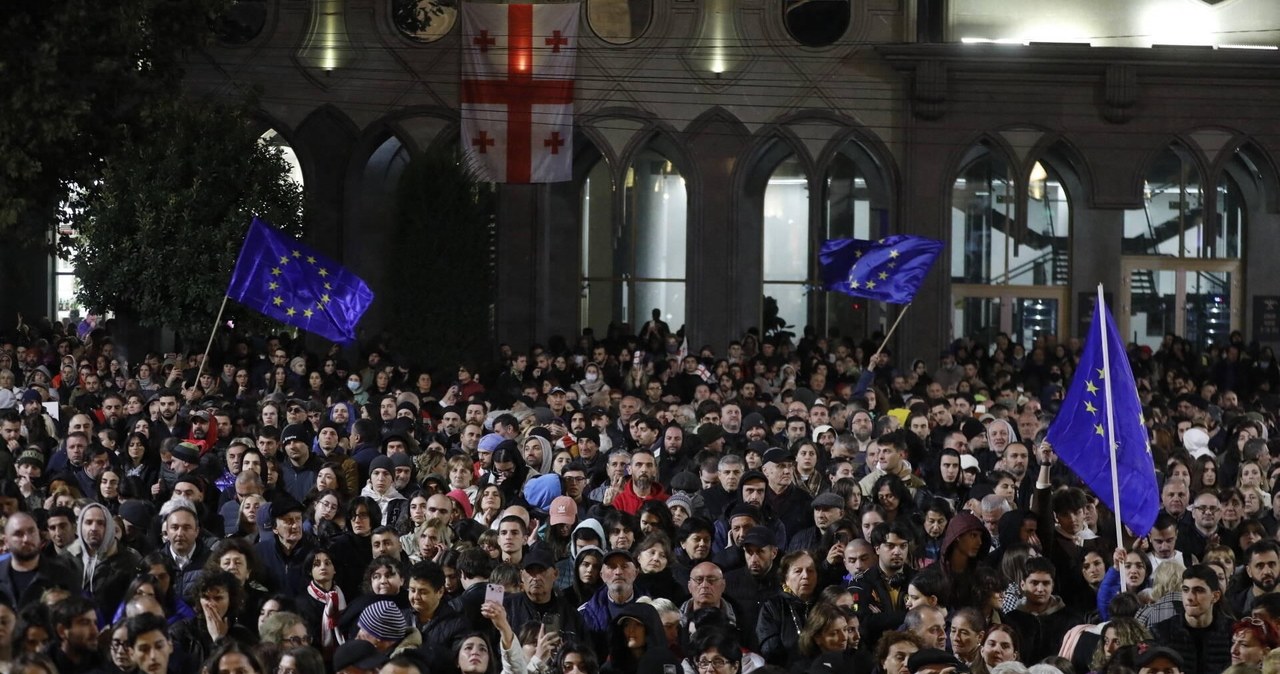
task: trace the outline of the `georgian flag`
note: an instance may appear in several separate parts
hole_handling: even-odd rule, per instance
[[[462,120],[461,139],[465,154],[485,179],[493,182],[536,183],[572,180],[573,98],[579,3],[502,5],[466,1],[461,11],[463,44],[460,107]]]

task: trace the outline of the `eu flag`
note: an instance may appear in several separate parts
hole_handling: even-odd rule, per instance
[[[255,217],[241,249],[227,294],[231,298],[269,317],[340,343],[355,341],[355,326],[372,301],[373,294],[364,281],[329,258],[273,228],[260,218]]]
[[[1097,301],[1081,359],[1058,415],[1048,429],[1046,440],[1061,458],[1102,501],[1115,511],[1112,486],[1111,457],[1106,440],[1108,417],[1106,406],[1104,378],[1110,380],[1114,426],[1109,432],[1116,443],[1121,519],[1136,536],[1146,535],[1154,522],[1160,507],[1154,465],[1134,378],[1126,354],[1125,347],[1104,304]],[[1102,340],[1107,342],[1109,369],[1103,369]],[[1099,318],[1105,312],[1105,335],[1101,330],[1103,323]]]
[[[910,303],[922,284],[924,279],[943,247],[942,241],[917,236],[893,235],[876,241],[853,239],[834,239],[824,242],[819,254],[822,279],[824,288],[860,297],[898,304]]]

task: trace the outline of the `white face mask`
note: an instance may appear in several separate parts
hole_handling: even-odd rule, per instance
[[[347,384],[348,389],[354,392],[360,388],[360,382],[356,381],[348,381]]]
[[[593,372],[589,372],[585,374],[585,380],[589,382],[594,382],[598,380],[599,375]]]

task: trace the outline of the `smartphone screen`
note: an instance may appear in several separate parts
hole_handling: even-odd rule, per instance
[[[492,601],[502,605],[503,602],[505,592],[502,585],[490,583],[486,586],[485,601]]]

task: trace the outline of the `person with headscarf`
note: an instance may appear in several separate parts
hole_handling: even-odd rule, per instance
[[[952,583],[953,592],[951,607],[971,606],[980,607],[986,605],[986,597],[981,596],[980,584],[976,582],[977,569],[991,549],[991,537],[981,520],[965,510],[957,513],[949,522],[943,537],[941,557],[939,561]]]
[[[664,628],[657,610],[647,604],[637,602],[622,606],[610,621],[608,633],[606,660],[601,670],[602,674],[628,674],[646,672],[663,672],[663,665],[677,665],[680,661],[669,649]]]

